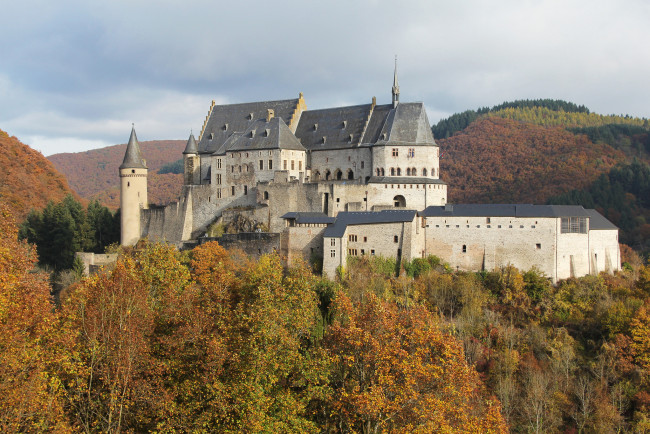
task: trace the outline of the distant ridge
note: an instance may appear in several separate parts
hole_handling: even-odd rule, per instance
[[[60,172],[66,176],[71,187],[81,196],[88,199],[98,199],[101,203],[110,208],[115,209],[119,207],[119,187],[118,168],[124,157],[126,144],[121,144],[98,149],[75,153],[61,153],[52,155],[48,158]],[[174,174],[157,174],[158,170],[166,164],[178,160],[186,144],[186,140],[157,140],[140,142],[141,149],[149,170],[149,199],[151,203],[162,204],[170,202],[178,198],[182,182],[182,175]]]

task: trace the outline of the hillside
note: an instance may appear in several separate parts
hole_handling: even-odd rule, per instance
[[[39,152],[22,143],[15,137],[11,137],[5,132],[0,129],[0,199],[15,216],[17,221],[24,219],[32,208],[41,209],[51,200],[59,201],[69,194],[74,194],[64,176],[56,170],[54,165]]]
[[[56,154],[48,157],[57,169],[66,176],[71,187],[82,197],[90,199],[97,199],[105,205],[113,209],[119,208],[119,186],[118,169],[123,159],[127,144],[123,144],[77,153],[66,153]],[[182,183],[182,175],[172,174],[159,175],[154,173],[163,166],[178,159],[186,144],[183,140],[140,141],[140,147],[149,167],[149,203],[163,204],[174,200],[178,197]]]
[[[549,198],[576,189],[583,188],[624,160],[626,155],[606,144],[593,144],[586,135],[576,135],[559,127],[547,127],[500,117],[480,117],[463,130],[446,139],[437,139],[441,149],[440,175],[449,185],[448,202],[465,203],[545,203]]]

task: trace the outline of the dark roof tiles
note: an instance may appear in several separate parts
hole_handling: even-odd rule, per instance
[[[142,156],[137,137],[134,127],[133,126],[123,161],[119,168],[120,169],[132,168],[133,169],[137,168],[146,169],[146,163]]]

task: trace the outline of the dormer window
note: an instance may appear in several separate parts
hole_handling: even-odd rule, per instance
[[[255,135],[255,130],[251,130],[250,135],[250,136],[252,139]]]
[[[353,139],[353,134],[350,134],[349,137],[349,143],[352,143]]]
[[[252,112],[250,113],[249,114],[249,119],[252,120],[254,116],[254,113]]]
[[[323,144],[327,143],[326,142],[326,136],[323,136],[322,141]]]
[[[315,123],[313,127],[313,131],[317,131],[318,127],[318,123]]]
[[[209,140],[213,140],[214,138],[214,133],[211,133],[209,136]]]
[[[270,135],[270,129],[265,129],[265,131],[264,136],[267,137]]]
[[[347,126],[347,121],[343,121],[342,124],[342,129],[345,129]]]
[[[224,123],[223,130],[225,131],[229,130],[228,129],[229,124],[228,126],[227,122],[225,125]]]

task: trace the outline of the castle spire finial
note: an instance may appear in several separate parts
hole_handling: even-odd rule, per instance
[[[392,99],[393,107],[396,108],[399,102],[399,92],[400,94],[398,82],[397,67],[397,55],[395,55],[395,59],[394,80],[392,90]]]

